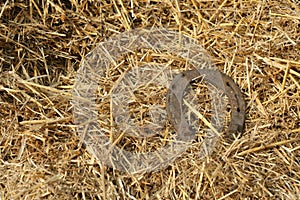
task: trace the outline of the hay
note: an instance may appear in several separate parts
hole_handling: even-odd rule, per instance
[[[300,195],[300,140],[299,136],[300,128],[300,69],[300,5],[298,1],[290,0],[269,1],[265,0],[241,1],[226,0],[198,1],[127,1],[121,0],[109,2],[105,1],[49,0],[38,0],[12,1],[7,0],[0,3],[0,176],[0,199],[190,199],[297,199]],[[71,105],[72,91],[76,74],[86,54],[96,47],[98,43],[109,37],[133,28],[150,28],[163,27],[180,32],[197,40],[210,54],[219,69],[233,78],[243,91],[247,104],[247,114],[246,129],[242,137],[230,142],[224,138],[219,141],[214,153],[209,158],[199,159],[195,153],[200,144],[196,143],[167,168],[158,172],[130,175],[107,167],[98,162],[81,142],[76,133]],[[150,139],[144,147],[138,141],[134,144],[144,150],[156,147]],[[170,57],[163,62],[169,62],[181,69],[180,61]],[[147,62],[160,60],[149,56],[145,56]],[[200,110],[203,116],[210,115],[207,110]],[[137,57],[143,57],[148,52],[141,52]],[[202,108],[206,106],[203,101]]]

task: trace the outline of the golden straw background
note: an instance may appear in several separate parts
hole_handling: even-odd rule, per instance
[[[299,199],[300,195],[300,44],[300,3],[296,0],[166,0],[160,1],[140,0],[114,0],[110,1],[84,0],[1,0],[0,5],[0,199],[220,199]],[[96,47],[98,43],[113,35],[135,28],[150,28],[162,27],[177,31],[195,39],[209,52],[219,70],[232,77],[242,90],[247,104],[246,127],[242,137],[231,142],[221,141],[210,158],[200,159],[190,149],[166,169],[158,172],[130,175],[107,167],[98,162],[88,151],[76,134],[71,104],[72,92],[76,74],[86,54]]]

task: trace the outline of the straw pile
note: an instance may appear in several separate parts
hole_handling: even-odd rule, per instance
[[[0,199],[298,199],[300,195],[300,82],[300,3],[295,0],[255,0],[249,1],[235,0],[224,0],[198,1],[194,0],[174,1],[127,1],[123,0],[103,1],[91,0],[87,1],[67,0],[5,0],[0,2]],[[205,159],[199,159],[194,153],[193,147],[165,169],[158,172],[130,175],[102,165],[93,157],[77,136],[70,102],[76,74],[86,54],[96,47],[98,43],[113,35],[135,28],[150,28],[163,27],[180,32],[198,41],[210,54],[219,69],[233,78],[243,91],[247,103],[246,128],[243,136],[233,141],[220,140],[213,154]],[[144,150],[156,145],[149,140]],[[134,56],[142,56],[147,53],[143,51]],[[167,62],[180,62],[170,58]],[[209,112],[204,109],[205,101],[201,112]],[[136,146],[143,144],[137,142]]]

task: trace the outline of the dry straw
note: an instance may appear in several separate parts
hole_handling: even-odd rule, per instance
[[[250,199],[297,199],[300,195],[300,116],[300,83],[300,6],[297,0],[261,0],[243,1],[239,0],[183,1],[132,1],[116,0],[111,1],[43,0],[35,0],[15,1],[5,0],[0,2],[0,177],[0,199]],[[98,43],[113,35],[135,28],[150,28],[163,27],[180,32],[198,41],[210,54],[218,68],[233,78],[243,91],[247,104],[246,128],[241,138],[230,141],[225,138],[219,140],[212,156],[200,160],[196,153],[201,142],[202,129],[198,132],[199,142],[195,142],[183,155],[165,169],[159,172],[130,175],[110,168],[98,162],[90,153],[88,147],[84,146],[76,134],[71,104],[72,92],[76,74],[86,54],[96,47]],[[132,60],[170,64],[174,69],[185,70],[186,63],[174,56],[158,52],[140,51],[124,56],[124,63],[116,66],[107,77],[117,77],[125,72],[125,66]],[[172,127],[168,126],[165,133],[152,141],[120,140],[120,145],[130,145],[126,148],[139,148],[146,151],[168,142],[172,135]],[[194,89],[200,98],[199,113],[209,120],[209,97],[204,83],[195,83]],[[99,88],[99,94],[105,94],[116,79]],[[163,102],[149,97],[149,101],[143,101],[145,105],[152,101]],[[163,88],[157,96],[163,98],[165,92]],[[106,128],[109,137],[111,125]],[[144,91],[157,91],[155,87]],[[109,103],[101,109],[109,109]],[[200,126],[207,128],[200,120]]]

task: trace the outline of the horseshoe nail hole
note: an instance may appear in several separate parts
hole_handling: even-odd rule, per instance
[[[226,111],[229,112],[231,111],[231,107],[230,106],[226,108]]]
[[[230,85],[229,82],[226,82],[226,84],[229,88]]]
[[[222,116],[221,114],[220,117],[224,117],[225,118],[220,118],[220,120],[224,120],[223,125],[225,126],[222,129],[222,133],[227,133],[229,129],[230,124],[232,120],[231,116],[232,112],[234,112],[236,108],[232,107],[229,100],[228,96],[225,94],[224,98],[222,100],[222,109],[226,109],[221,111],[223,112]],[[225,83],[226,85],[228,84],[226,83]],[[219,109],[221,109],[220,106]],[[223,94],[224,96],[224,93]]]
[[[183,77],[185,77],[185,74],[183,73],[180,75]]]
[[[237,111],[238,112],[240,112],[240,108],[238,106]]]

